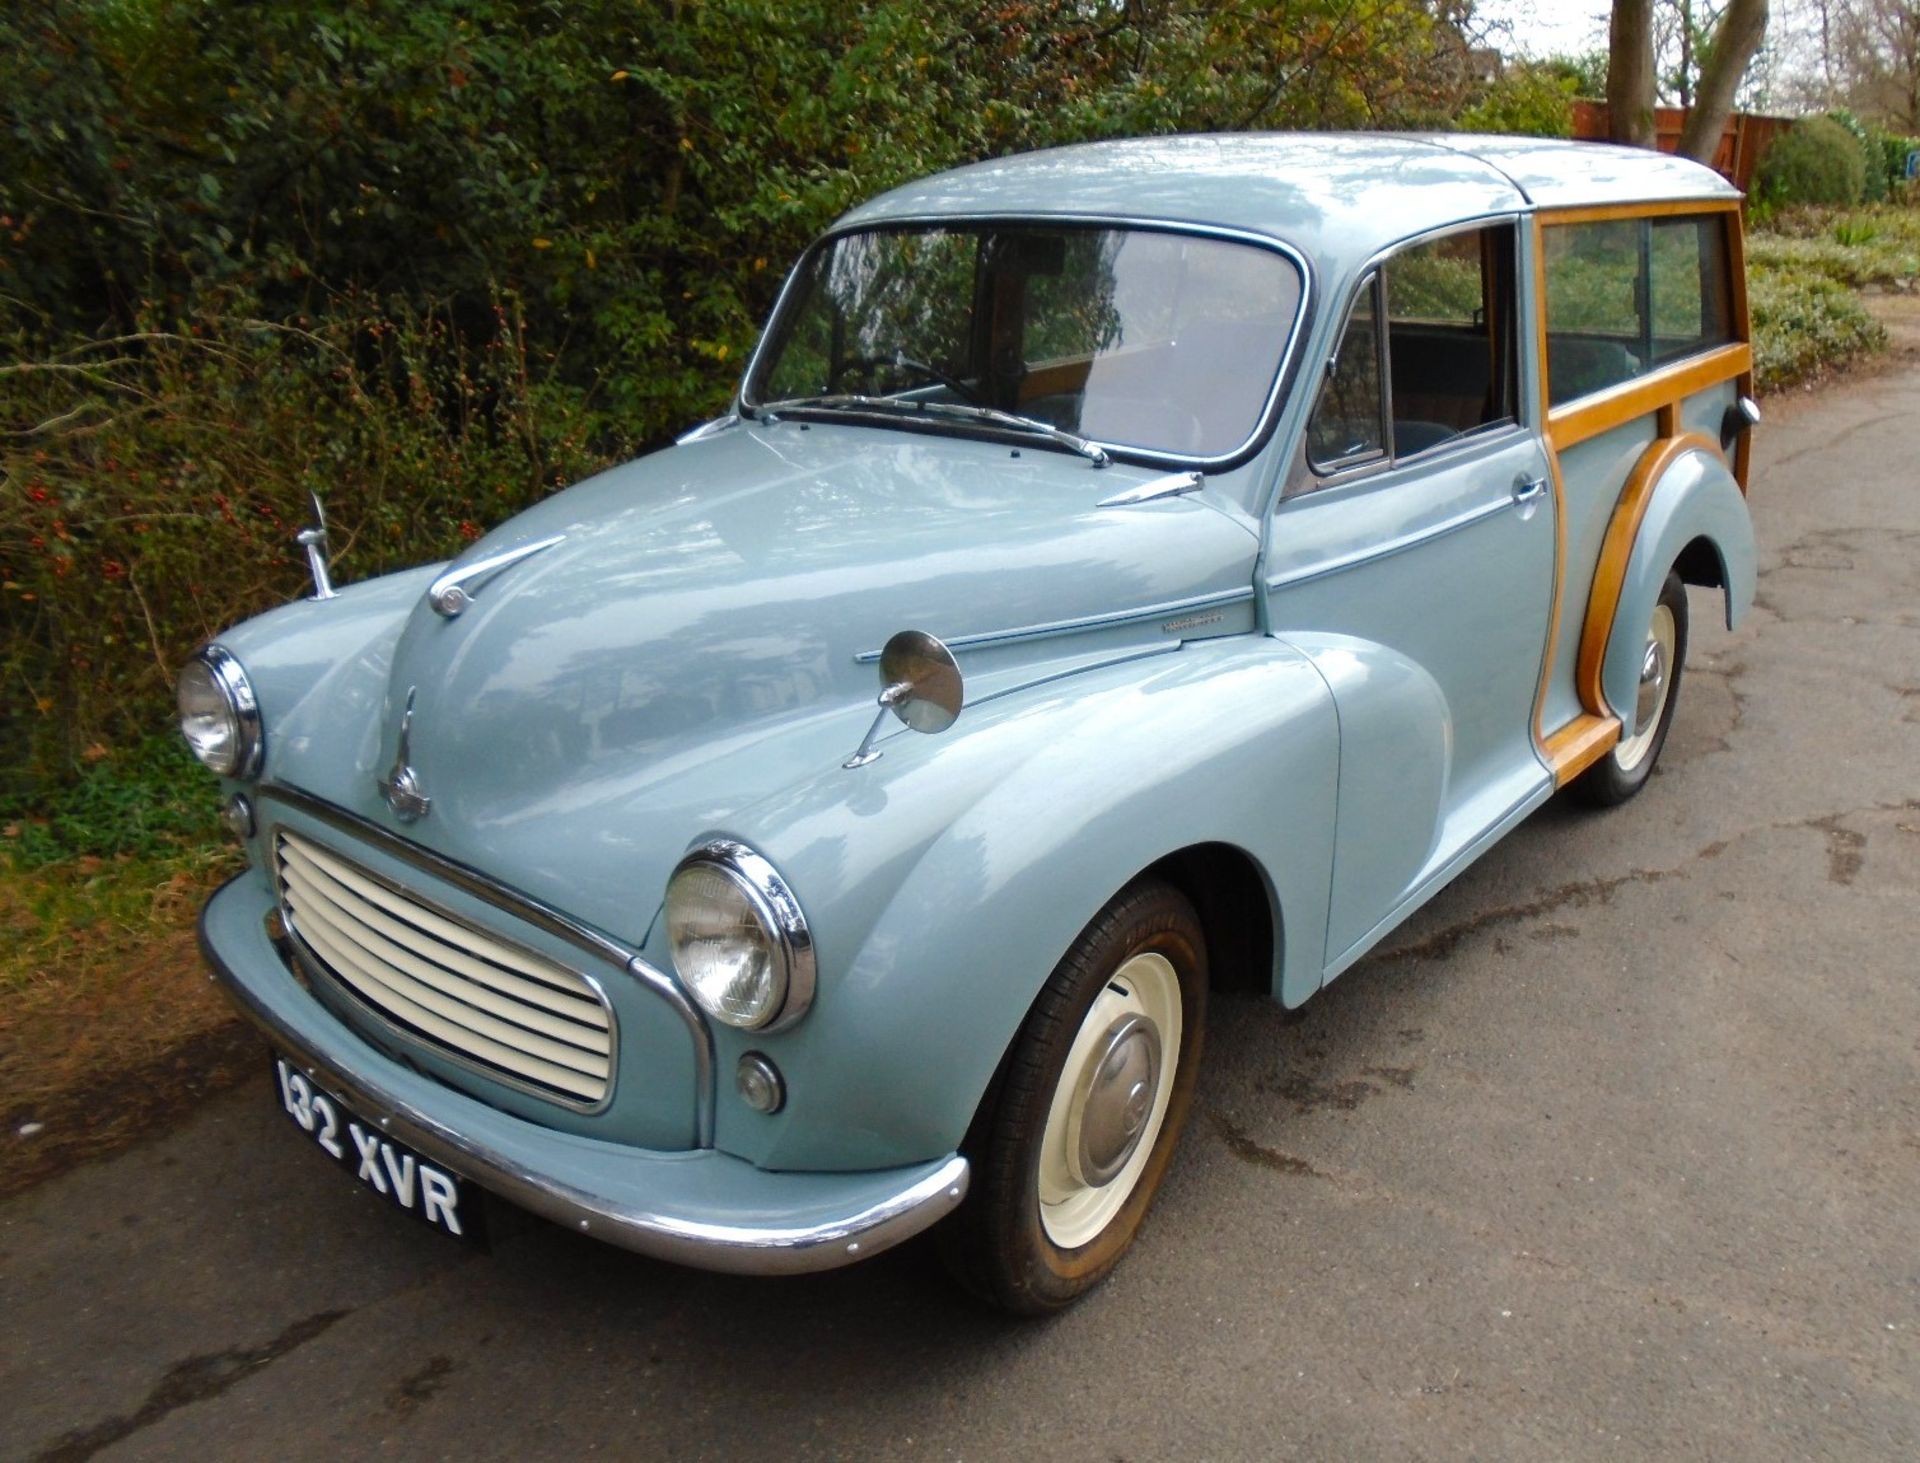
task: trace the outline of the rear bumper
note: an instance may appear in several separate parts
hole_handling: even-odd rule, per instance
[[[663,1153],[556,1132],[505,1114],[403,1067],[366,1045],[300,987],[264,925],[272,902],[251,871],[217,890],[200,917],[200,945],[216,982],[289,1062],[410,1148],[522,1207],[573,1229],[653,1257],[704,1269],[753,1274],[797,1273],[835,1268],[867,1257],[922,1231],[957,1206],[969,1184],[968,1160],[956,1155],[905,1168],[863,1173],[775,1173],[710,1149]]]

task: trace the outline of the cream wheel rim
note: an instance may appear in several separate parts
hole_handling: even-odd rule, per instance
[[[1100,990],[1075,1035],[1049,1106],[1040,1155],[1038,1182],[1041,1223],[1050,1241],[1064,1249],[1078,1249],[1101,1235],[1138,1186],[1166,1117],[1178,1062],[1182,1030],[1182,1004],[1178,977],[1171,963],[1159,953],[1144,952],[1127,959]]]
[[[1674,614],[1666,604],[1656,604],[1648,632],[1637,691],[1633,732],[1620,741],[1615,752],[1616,762],[1622,771],[1633,771],[1649,754],[1670,694],[1677,635]]]

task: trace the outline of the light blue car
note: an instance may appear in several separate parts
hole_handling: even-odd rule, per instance
[[[1030,1313],[1064,1306],[1111,1270],[1142,1224],[1189,1112],[1211,989],[1259,990],[1297,1007],[1564,785],[1611,804],[1645,785],[1673,717],[1687,643],[1687,584],[1721,589],[1730,625],[1752,600],[1755,553],[1743,489],[1753,405],[1737,194],[1708,169],[1648,152],[1510,138],[1242,135],[1093,144],[978,164],[898,188],[843,217],[796,265],[727,417],[528,509],[451,561],[332,590],[322,524],[306,533],[315,594],[221,634],[182,673],[182,731],[222,784],[251,866],[207,904],[201,937],[216,979],[273,1044],[276,1097],[308,1140],[396,1205],[450,1233],[477,1234],[486,1190],[576,1230],[674,1262],[761,1274],[837,1267],[936,1225],[959,1276],[998,1305]]]

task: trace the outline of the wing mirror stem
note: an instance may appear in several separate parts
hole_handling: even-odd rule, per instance
[[[848,770],[869,764],[884,754],[872,746],[890,711],[911,729],[933,735],[947,730],[958,717],[964,701],[963,679],[951,651],[935,637],[916,631],[901,631],[892,636],[882,650],[879,669],[882,687],[878,697],[879,710],[855,753],[841,765]]]

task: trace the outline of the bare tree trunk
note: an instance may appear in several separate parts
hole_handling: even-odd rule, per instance
[[[1683,108],[1691,107],[1694,100],[1693,74],[1694,62],[1693,50],[1694,30],[1691,0],[1682,0],[1679,7],[1680,51],[1677,88],[1679,104]]]
[[[1696,91],[1695,104],[1687,119],[1678,147],[1679,154],[1710,165],[1730,115],[1740,81],[1763,40],[1769,17],[1768,0],[1730,0],[1710,48],[1707,65]]]
[[[1647,148],[1656,147],[1655,98],[1655,71],[1652,38],[1652,0],[1614,0],[1610,26],[1607,95],[1610,116],[1609,131],[1611,141]]]

